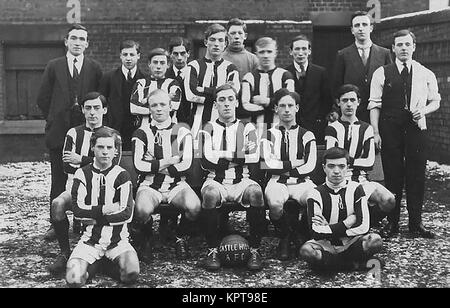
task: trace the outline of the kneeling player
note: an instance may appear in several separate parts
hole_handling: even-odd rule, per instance
[[[218,112],[218,119],[207,124],[202,132],[203,137],[202,166],[209,172],[206,180],[201,190],[203,201],[202,205],[205,219],[206,239],[209,251],[204,266],[209,270],[217,270],[222,266],[218,257],[219,234],[218,209],[225,201],[238,202],[247,208],[247,217],[250,227],[250,237],[249,242],[251,249],[251,255],[246,266],[251,270],[258,270],[262,268],[261,256],[258,250],[260,246],[262,235],[264,231],[265,213],[263,196],[261,188],[258,183],[250,178],[249,168],[256,167],[259,159],[255,126],[250,123],[244,123],[236,118],[236,108],[238,104],[236,91],[229,83],[216,88],[214,107]]]
[[[278,248],[279,260],[287,260],[291,257],[290,247],[292,241],[297,252],[306,239],[308,239],[306,221],[306,200],[308,192],[315,187],[314,183],[309,179],[308,175],[313,172],[316,164],[317,156],[316,141],[313,133],[299,126],[296,122],[296,114],[299,109],[300,98],[298,94],[283,88],[274,93],[275,112],[280,122],[268,130],[266,135],[261,139],[262,155],[262,165],[270,178],[265,190],[265,195],[269,208],[269,215],[273,224],[280,231],[280,239]],[[301,210],[303,210],[304,226],[302,234],[298,234],[298,218]],[[297,202],[287,202],[289,198]]]
[[[340,87],[338,91],[338,105],[341,111],[341,117],[326,128],[325,133],[326,149],[337,146],[346,149],[349,153],[349,167],[346,177],[362,184],[369,203],[371,225],[375,225],[387,215],[395,206],[395,196],[386,188],[379,183],[367,180],[367,171],[372,169],[375,159],[375,155],[374,134],[372,126],[365,122],[357,120],[356,113],[360,100],[359,88],[351,84],[347,84]]]
[[[345,176],[348,168],[349,157],[347,151],[341,148],[334,147],[325,151],[323,159],[323,166],[326,176],[326,182],[312,190],[307,200],[309,222],[313,239],[305,243],[300,250],[301,257],[315,268],[325,270],[339,270],[366,269],[367,260],[382,249],[382,238],[377,234],[369,232],[369,211],[363,187],[359,183],[347,180]]]
[[[136,211],[135,215],[136,241],[140,258],[147,263],[152,260],[152,248],[150,242],[152,231],[152,213],[162,202],[166,202],[184,212],[177,228],[176,253],[178,259],[182,260],[188,258],[187,238],[194,228],[194,222],[200,213],[201,205],[199,198],[185,180],[184,174],[191,166],[193,155],[193,144],[191,132],[182,125],[173,123],[170,117],[171,105],[170,97],[165,91],[158,89],[150,93],[148,101],[152,122],[148,125],[142,125],[134,134],[132,140],[134,165],[140,176],[140,183],[136,196]]]
[[[132,220],[133,210],[132,185],[129,173],[121,167],[112,163],[121,142],[117,131],[107,128],[100,128],[93,135],[91,139],[91,148],[94,153],[94,162],[76,171],[72,191],[73,212],[75,217],[88,225],[80,240],[70,256],[67,266],[66,281],[71,287],[81,287],[92,274],[92,270],[97,262],[104,257],[112,261],[114,268],[113,277],[117,278],[124,283],[134,283],[139,275],[139,262],[136,252],[129,242],[128,223]]]
[[[93,155],[90,145],[90,139],[93,133],[102,127],[103,117],[107,110],[107,103],[105,97],[97,92],[89,92],[81,103],[81,108],[86,120],[85,124],[70,129],[66,134],[63,152],[63,160],[64,172],[68,174],[68,179],[66,183],[66,190],[53,200],[51,206],[51,210],[52,222],[61,252],[54,263],[48,266],[48,270],[53,274],[59,274],[64,272],[66,268],[66,263],[70,254],[69,236],[68,232],[69,228],[69,221],[65,212],[72,209],[71,191],[73,180],[73,175],[77,169],[93,162]],[[76,224],[74,219],[74,230]]]

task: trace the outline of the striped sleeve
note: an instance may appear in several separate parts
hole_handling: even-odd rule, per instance
[[[221,151],[214,150],[212,141],[213,127],[211,123],[208,123],[199,133],[201,139],[202,147],[202,154],[201,162],[202,166],[206,169],[222,170],[226,170],[228,168],[230,161],[226,159],[221,157]]]
[[[64,152],[68,151],[71,152],[75,152],[75,148],[76,132],[75,128],[71,128],[67,133],[65,139],[63,149],[63,153],[62,153],[64,156]],[[73,165],[67,162],[63,162],[63,169],[66,174],[74,174],[78,168],[80,166]]]
[[[198,91],[197,92],[198,82],[199,66],[198,61],[195,60],[189,63],[184,82],[185,93],[186,97],[187,100],[193,103],[203,104],[205,100],[204,94],[203,94]]]
[[[145,157],[147,150],[147,134],[141,129],[137,129],[133,135],[132,140],[132,144],[133,162],[136,169],[139,173],[151,173],[155,174],[158,173],[160,165],[160,161],[156,159],[152,159],[148,160]]]
[[[252,102],[253,95],[255,84],[255,76],[250,72],[244,76],[242,83],[241,93],[242,107],[245,111],[250,112],[260,112],[264,111],[264,107],[262,106],[257,105]]]
[[[179,108],[181,100],[181,89],[180,85],[178,81],[174,79],[172,79],[168,88],[168,92],[171,98],[171,107],[173,111],[177,111]]]
[[[290,160],[283,161],[277,158],[275,154],[274,143],[274,139],[275,137],[270,130],[268,130],[266,136],[261,139],[261,168],[268,171],[268,173],[277,175],[282,174],[288,171],[292,170],[292,164]]]
[[[332,148],[333,147],[337,147],[339,143],[338,144],[337,132],[334,126],[330,125],[328,125],[325,129],[325,133],[326,149]]]
[[[88,195],[87,184],[88,179],[86,177],[86,173],[89,173],[88,169],[80,168],[75,172],[71,194],[72,196],[72,209],[73,213],[76,218],[81,220],[86,219],[97,219],[101,211],[101,207],[96,205],[88,204],[86,203],[87,195]]]
[[[230,64],[227,68],[227,82],[232,84],[232,85],[238,94],[240,91],[241,86],[239,78],[239,72],[237,68],[234,64],[230,63]]]
[[[287,70],[283,73],[282,77],[282,81],[283,87],[287,89],[291,92],[295,92],[295,83],[293,75],[288,71]]]
[[[132,185],[129,173],[125,169],[118,174],[118,175],[114,183],[114,189],[119,192],[119,202],[117,210],[113,212],[103,215],[103,217],[110,226],[120,225],[128,223],[132,220],[134,204],[132,194]]]
[[[356,157],[353,163],[353,167],[357,167],[361,169],[370,169],[373,167],[375,160],[375,152],[374,135],[372,126],[368,125],[364,132],[361,157]]]
[[[367,201],[363,187],[359,184],[354,191],[354,213],[356,217],[356,221],[354,225],[346,231],[346,236],[353,236],[366,234],[369,230],[370,224],[370,216]]]
[[[130,100],[130,110],[131,114],[136,115],[148,115],[150,114],[148,106],[147,97],[145,97],[146,79],[143,78],[136,81],[133,88]]]
[[[181,160],[178,164],[172,165],[167,168],[170,176],[174,178],[181,175],[181,173],[186,171],[191,167],[194,153],[193,152],[193,140],[192,135],[190,131],[184,127],[179,127],[177,135],[177,145],[176,143],[177,152],[181,152]]]
[[[317,159],[317,149],[315,137],[313,133],[308,130],[303,136],[302,141],[303,139],[304,159],[305,160],[304,164],[296,168],[296,176],[299,177],[307,175],[314,171],[316,165]]]

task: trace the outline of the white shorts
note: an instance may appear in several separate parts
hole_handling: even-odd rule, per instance
[[[279,200],[283,204],[290,198],[295,200],[299,202],[306,202],[307,193],[311,190],[317,186],[310,180],[306,178],[305,182],[293,184],[288,184],[278,183],[276,179],[271,179],[268,183],[265,190],[265,195],[267,200]],[[275,199],[273,196],[267,196],[268,193],[273,193],[276,192],[277,196]]]
[[[77,258],[77,259],[81,259],[91,264],[100,259],[104,256],[113,261],[120,255],[128,251],[132,251],[136,252],[129,242],[128,240],[121,240],[116,247],[106,250],[100,245],[91,246],[84,243],[84,239],[80,240],[70,256],[69,260]]]
[[[360,239],[363,235],[359,235],[348,239],[343,245],[334,245],[328,240],[310,240],[305,243],[306,244],[311,244],[319,246],[325,251],[326,251],[332,254],[337,254],[342,252],[346,250],[353,244]]]
[[[147,191],[156,196],[158,200],[158,204],[162,203],[162,202],[170,204],[175,197],[179,193],[185,189],[190,188],[190,186],[184,181],[179,181],[176,186],[170,190],[156,190],[147,185],[145,185],[141,184],[137,190],[137,194],[141,191]]]
[[[251,204],[242,204],[243,195],[246,189],[251,185],[259,185],[258,183],[248,178],[243,178],[240,183],[234,184],[222,184],[212,179],[207,179],[203,185],[201,191],[203,196],[203,191],[207,186],[211,186],[215,188],[220,192],[221,198],[221,203],[226,202],[237,202],[241,204],[245,207],[249,207]]]

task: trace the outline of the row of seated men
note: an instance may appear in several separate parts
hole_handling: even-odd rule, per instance
[[[380,184],[365,180],[366,171],[373,165],[375,152],[371,125],[358,121],[355,114],[360,98],[358,87],[344,84],[339,91],[339,103],[342,113],[341,118],[326,128],[327,150],[323,159],[323,168],[326,175],[325,183],[314,183],[308,178],[316,166],[317,150],[314,134],[295,123],[300,104],[300,95],[284,88],[275,91],[273,101],[277,122],[266,129],[260,125],[237,119],[238,93],[232,83],[225,83],[213,92],[213,109],[218,118],[199,128],[198,138],[185,126],[174,123],[170,115],[172,108],[171,96],[164,90],[156,89],[146,95],[150,119],[134,132],[132,139],[133,161],[139,180],[134,204],[130,174],[114,162],[111,153],[117,157],[119,138],[111,138],[110,144],[103,144],[99,132],[106,130],[102,122],[103,116],[107,111],[107,101],[100,93],[90,92],[82,103],[82,110],[86,120],[86,124],[70,129],[67,133],[63,157],[67,157],[65,167],[72,181],[68,181],[67,190],[52,202],[53,223],[61,251],[55,263],[49,267],[50,272],[57,273],[67,269],[66,278],[69,284],[82,285],[95,269],[96,262],[104,257],[110,260],[117,278],[124,282],[134,282],[139,272],[139,261],[151,261],[152,214],[161,203],[165,202],[181,210],[181,218],[176,227],[176,252],[179,259],[188,258],[188,237],[199,223],[202,227],[208,248],[202,265],[209,270],[217,270],[222,266],[218,257],[220,208],[227,201],[240,203],[247,213],[251,254],[246,266],[251,270],[260,270],[264,264],[259,250],[265,229],[266,206],[269,210],[269,217],[279,234],[278,258],[285,260],[292,256],[291,243],[301,257],[315,267],[331,269],[351,267],[355,262],[364,267],[368,258],[381,249],[382,241],[379,235],[369,233],[369,225],[379,221],[394,207],[394,196]],[[192,167],[195,138],[201,155],[201,166],[206,175],[198,195],[192,188],[185,174]],[[87,226],[76,248],[71,252],[68,237],[69,222],[65,213],[68,209]],[[128,241],[128,223],[131,223],[133,246]]]

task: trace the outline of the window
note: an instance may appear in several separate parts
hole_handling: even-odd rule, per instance
[[[54,58],[59,57],[65,54],[65,49],[63,43],[55,43],[51,44],[6,44],[4,47],[5,56],[6,94],[6,120],[42,119],[41,112],[36,105],[36,98],[41,82],[41,78],[48,61]]]

